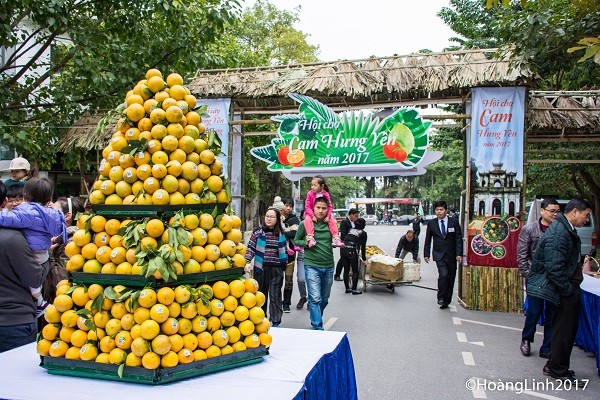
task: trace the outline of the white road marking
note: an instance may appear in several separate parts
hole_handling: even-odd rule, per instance
[[[484,343],[482,342],[469,342],[466,337],[466,334],[462,332],[456,332],[458,342],[463,343],[468,343],[479,346],[484,346]]]
[[[472,390],[473,397],[477,399],[487,399],[487,396],[484,390],[479,389],[476,389]]]
[[[461,318],[457,317],[452,317],[453,323],[453,324],[458,325],[462,325],[461,320]]]
[[[449,306],[449,311],[453,312],[457,312],[457,310],[456,306],[450,305]]]
[[[463,360],[465,365],[474,366],[475,364],[473,356],[471,352],[462,352],[462,354]]]
[[[494,327],[512,330],[518,331],[522,331],[522,328],[517,328],[506,326],[501,325],[493,324],[477,321],[469,320],[460,318],[460,321],[465,322]]]
[[[329,330],[333,324],[337,321],[338,318],[333,318],[332,316],[324,325],[324,330]]]

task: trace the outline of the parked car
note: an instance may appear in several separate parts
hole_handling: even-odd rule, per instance
[[[577,233],[581,240],[581,255],[587,255],[592,253],[590,252],[598,246],[598,238],[595,225],[594,215],[593,212],[590,216],[589,221],[582,227],[576,227]],[[539,207],[531,208],[532,202],[528,202],[526,205],[526,211],[528,216],[527,221],[535,220],[539,218]],[[570,200],[564,199],[557,199],[562,213],[565,207]],[[536,214],[531,215],[532,213]]]
[[[434,214],[430,214],[428,215],[423,216],[422,221],[423,224],[427,224],[429,221],[434,219],[438,217]]]
[[[350,210],[345,208],[343,209],[333,209],[332,212],[333,217],[335,218],[338,223],[345,219],[347,216],[349,211]]]
[[[376,215],[370,214],[366,214],[360,217],[365,220],[366,224],[367,225],[378,225],[379,221]]]
[[[392,219],[392,225],[408,225],[413,222],[414,216],[410,215],[409,215],[402,215],[398,217]]]

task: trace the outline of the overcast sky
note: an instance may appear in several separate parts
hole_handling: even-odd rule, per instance
[[[323,61],[334,61],[340,59],[359,59],[374,56],[382,57],[397,54],[402,55],[426,49],[438,52],[451,44],[447,38],[457,35],[436,15],[442,7],[449,5],[449,0],[303,0],[269,0],[280,9],[292,10],[301,3],[300,20],[296,28],[309,35],[308,43],[320,46],[319,58]],[[254,4],[255,0],[244,0],[247,5]]]

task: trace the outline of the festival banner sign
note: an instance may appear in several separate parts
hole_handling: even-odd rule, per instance
[[[202,122],[207,130],[215,131],[220,141],[222,154],[217,157],[223,164],[223,170],[227,173],[229,167],[228,165],[229,143],[229,116],[231,99],[227,98],[220,98],[216,99],[199,99],[197,103],[208,106],[205,112],[208,116],[208,118],[203,117]]]
[[[429,143],[428,128],[432,122],[424,122],[416,109],[400,109],[382,120],[360,112],[348,112],[337,114],[330,108],[307,96],[296,94],[288,95],[299,104],[299,113],[275,116],[270,119],[280,124],[277,135],[269,145],[253,148],[250,153],[255,157],[268,163],[268,171],[281,172],[290,180],[297,180],[303,177],[316,175],[335,176],[339,175],[354,176],[420,175],[426,172],[425,167],[441,158],[442,153],[428,150]]]
[[[504,88],[472,88],[471,124],[469,146],[471,178],[470,186],[470,212],[471,220],[468,226],[468,241],[467,260],[469,265],[486,266],[517,267],[516,257],[518,237],[521,227],[519,216],[522,201],[521,197],[523,174],[525,87],[508,87]]]

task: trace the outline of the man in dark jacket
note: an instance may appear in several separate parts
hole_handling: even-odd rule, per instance
[[[354,228],[354,222],[358,219],[359,215],[359,211],[355,207],[348,210],[348,214],[346,218],[340,222],[340,227],[339,231],[341,240],[344,241],[345,236],[349,233],[350,230]],[[335,281],[342,281],[341,275],[344,264],[338,260],[335,271],[334,278]],[[342,253],[341,248],[340,250],[340,256]]]
[[[413,262],[420,263],[420,260],[418,256],[419,244],[418,238],[412,230],[408,230],[406,234],[401,237],[398,243],[395,253],[395,258],[404,259],[408,253],[411,253],[413,258]]]
[[[560,207],[558,202],[554,199],[543,199],[540,205],[540,219],[527,225],[521,230],[518,241],[517,254],[517,262],[521,276],[526,279],[530,270],[531,260],[537,248],[539,241],[543,234],[555,219],[560,212]],[[539,356],[543,358],[549,358],[552,328],[551,324],[552,320],[551,307],[544,307],[545,301],[540,298],[532,296],[528,296],[527,301],[527,308],[525,312],[525,320],[520,348],[521,353],[525,356],[530,356],[530,345],[534,340],[537,322],[545,309],[544,322],[544,334],[542,346],[540,347]]]
[[[40,287],[45,280],[49,263],[40,264],[36,259],[29,245],[20,231],[9,229],[0,229],[0,353],[35,341],[37,332],[36,314],[37,310],[35,301],[31,295],[30,287]],[[4,206],[6,198],[6,188],[0,181],[0,205]]]
[[[582,269],[580,260],[581,254],[581,241],[575,228],[583,226],[588,220],[591,212],[590,206],[585,200],[573,199],[565,206],[564,215],[559,215],[543,235],[533,258],[527,284],[527,295],[544,299],[551,303],[553,315],[550,359],[543,368],[543,373],[559,380],[568,381],[576,386],[579,382],[574,377],[574,372],[569,370],[571,353],[578,327],[580,304],[580,284],[583,279]]]
[[[430,220],[427,225],[424,249],[424,261],[429,264],[430,255],[431,253],[438,269],[438,285],[437,300],[441,309],[447,309],[452,299],[453,291],[457,268],[457,262],[461,261],[463,253],[462,232],[458,220],[447,216],[447,205],[446,201],[438,201],[434,203],[435,214],[437,218]]]
[[[289,313],[290,311],[291,300],[293,289],[293,276],[296,260],[296,254],[293,250],[294,248],[293,239],[296,233],[300,221],[293,211],[294,204],[292,199],[285,198],[281,201],[284,207],[280,209],[281,214],[284,219],[283,222],[285,229],[284,234],[288,242],[288,263],[286,268],[283,295],[283,313]],[[298,281],[298,285],[300,294],[299,308],[302,308],[307,301],[306,285],[304,281]]]

